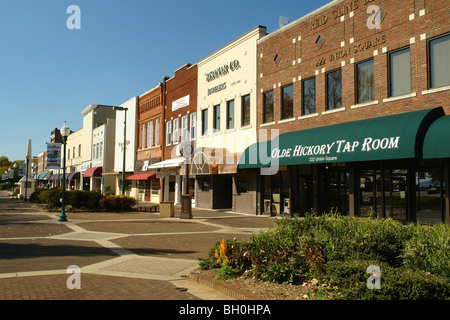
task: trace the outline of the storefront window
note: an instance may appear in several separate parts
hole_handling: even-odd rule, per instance
[[[423,224],[437,224],[443,222],[443,208],[444,204],[443,199],[443,195],[445,191],[445,183],[443,183],[441,168],[430,168],[428,169],[423,169],[416,173],[416,200],[417,222]]]

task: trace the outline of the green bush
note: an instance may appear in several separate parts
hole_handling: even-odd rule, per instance
[[[91,210],[100,208],[100,200],[102,197],[101,193],[90,191],[75,190],[71,191],[65,191],[65,205],[69,205],[76,209],[91,209]],[[30,202],[38,203],[42,204],[46,204],[48,209],[58,208],[61,207],[62,189],[60,188],[48,189],[44,189],[38,188],[30,197]]]
[[[392,267],[386,264],[375,261],[334,261],[327,264],[326,269],[326,275],[323,280],[324,283],[332,283],[338,290],[329,291],[334,299],[365,300],[424,300],[431,299],[442,300],[449,299],[450,295],[450,282],[444,277],[438,276],[422,271],[413,271],[402,268]],[[376,265],[381,269],[380,282],[380,289],[369,289],[367,285],[367,280],[371,275],[365,272],[370,265]]]
[[[136,200],[134,198],[120,195],[118,196],[104,196],[100,201],[100,206],[108,211],[123,211],[130,210],[132,206],[136,204]]]
[[[450,226],[442,225],[430,227],[410,225],[404,225],[391,219],[373,219],[344,217],[334,213],[317,216],[309,214],[302,218],[285,217],[278,220],[275,228],[264,230],[258,234],[254,234],[247,240],[227,240],[227,269],[216,259],[218,242],[206,259],[201,259],[200,266],[205,269],[218,268],[228,276],[233,273],[237,275],[245,274],[262,280],[283,283],[301,284],[314,278],[319,279],[316,290],[312,290],[312,297],[330,297],[337,299],[450,299]],[[367,273],[367,269],[371,264],[381,268],[382,286],[380,290],[367,288],[367,280],[371,275]]]
[[[404,266],[413,270],[423,270],[438,275],[450,277],[450,225],[440,224],[432,227],[428,226],[418,226],[414,228],[413,236],[405,242],[405,248],[402,257],[404,260]]]

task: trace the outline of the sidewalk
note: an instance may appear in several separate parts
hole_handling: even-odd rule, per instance
[[[160,218],[158,213],[139,212],[119,213],[66,213],[69,222],[57,224],[59,213],[49,213],[40,206],[9,198],[5,192],[0,191],[0,300],[21,299],[83,299],[94,300],[98,299],[151,300],[227,300],[233,298],[189,279],[191,273],[199,267],[197,258],[206,256],[217,241],[234,238],[243,239],[249,237],[252,233],[275,224],[275,219],[268,217],[193,208],[193,220],[182,220],[178,218]],[[66,280],[72,275],[65,270],[72,265],[79,266],[81,273],[81,290],[68,290]],[[175,216],[179,216],[180,207],[175,207]]]

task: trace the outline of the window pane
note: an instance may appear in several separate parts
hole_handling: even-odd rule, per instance
[[[263,122],[265,123],[274,121],[274,117],[273,102],[274,101],[273,90],[266,92],[264,94],[263,100],[264,98],[264,107]]]
[[[208,130],[208,109],[204,109],[203,111],[202,109],[202,135],[206,135]]]
[[[166,145],[171,145],[172,139],[172,123],[171,121],[167,121],[166,126]]]
[[[250,125],[250,95],[247,95],[242,97],[242,102],[241,100],[242,106],[242,121],[241,126],[245,126]]]
[[[398,96],[406,94],[411,93],[411,88],[410,55],[410,48],[395,52],[390,54],[390,96]]]
[[[281,91],[282,97],[281,96],[282,103],[281,101],[282,107],[282,119],[288,119],[293,117],[293,86],[292,84],[282,88],[282,93]]]
[[[450,35],[430,41],[430,68],[431,88],[435,88],[450,85]]]
[[[148,147],[151,147],[153,144],[153,121],[149,121],[148,124],[147,139],[147,143]]]
[[[142,124],[142,147],[143,149],[146,148],[146,123]]]
[[[219,131],[220,129],[220,105],[215,105],[213,111],[213,118],[214,116],[213,122],[213,126],[214,132]]]
[[[342,80],[341,69],[327,73],[327,110],[331,110],[342,107]]]
[[[357,103],[362,103],[369,102],[374,100],[374,73],[373,60],[370,60],[357,64],[356,69],[357,67]]]
[[[181,141],[185,141],[188,140],[188,116],[186,115],[182,117],[182,124]]]
[[[302,90],[303,96],[303,115],[305,115],[312,114],[316,112],[316,95],[315,78],[309,78],[311,79],[304,80],[303,83],[303,92]]]
[[[192,140],[196,139],[196,112],[190,114],[190,139]]]
[[[229,129],[233,129],[234,127],[234,104],[234,100],[232,100],[227,102],[227,124],[226,128]]]
[[[178,144],[179,140],[179,119],[177,118],[173,120],[173,144]]]
[[[156,146],[159,145],[159,118],[156,118],[155,121],[155,144]]]

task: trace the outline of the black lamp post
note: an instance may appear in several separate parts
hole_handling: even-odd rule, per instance
[[[61,199],[62,205],[62,209],[61,214],[58,220],[58,222],[66,222],[67,218],[65,214],[65,181],[66,161],[65,162],[66,154],[66,147],[67,137],[68,137],[70,133],[70,129],[65,122],[60,131],[63,141],[64,149],[63,166],[63,176],[62,197],[62,201]]]

